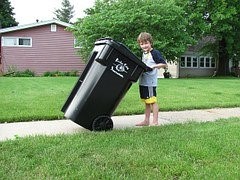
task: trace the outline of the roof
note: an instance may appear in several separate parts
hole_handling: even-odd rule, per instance
[[[71,24],[67,23],[57,20],[53,19],[54,20],[42,21],[30,24],[23,25],[11,27],[0,29],[0,34],[3,33],[15,31],[31,28],[45,25],[52,24],[56,24],[61,25],[67,27],[73,26]]]
[[[206,36],[204,37],[198,41],[195,45],[190,45],[188,48],[189,52],[190,51],[198,52],[201,51],[202,48],[208,44],[214,44],[212,43],[216,42],[216,38],[213,36]]]

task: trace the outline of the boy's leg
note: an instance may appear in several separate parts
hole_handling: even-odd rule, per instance
[[[153,117],[153,125],[158,125],[158,116],[159,108],[157,103],[153,103],[152,105]]]
[[[145,120],[144,121],[149,124],[150,120],[151,108],[151,104],[146,104],[145,102]]]
[[[139,123],[135,125],[137,126],[148,126],[149,125],[151,110],[151,104],[146,104],[145,102],[145,117],[144,121],[143,121]]]

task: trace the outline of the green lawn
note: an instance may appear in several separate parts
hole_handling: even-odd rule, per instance
[[[16,77],[14,78],[0,77],[0,122],[11,122],[22,121],[58,119],[63,118],[63,114],[60,110],[77,80],[77,77],[42,77],[20,78]],[[192,109],[196,109],[220,107],[240,107],[240,81],[238,78],[216,79],[208,78],[210,79],[199,79],[159,79],[159,86],[157,90],[158,94],[158,99],[161,111],[166,111]],[[136,82],[130,89],[115,111],[114,115],[133,114],[139,114],[144,113],[144,106],[142,102],[139,98],[138,85]]]
[[[221,119],[215,122],[178,124],[153,127],[132,128],[105,132],[96,132],[86,131],[72,135],[40,136],[22,138],[18,137],[14,140],[0,142],[0,179],[122,179],[188,179],[240,179],[240,132],[240,118]],[[30,120],[64,118],[60,110],[77,79],[72,77],[45,78],[41,77],[33,78],[2,78],[0,80],[0,122],[23,121]],[[158,90],[158,100],[162,111],[222,107],[240,107],[240,81],[236,78],[228,78],[226,79],[160,79]],[[144,107],[138,96],[138,85],[134,84],[116,110],[114,115],[143,113]]]
[[[153,179],[240,179],[240,135],[239,131],[240,127],[240,118],[232,118],[227,120],[220,120],[215,122],[199,123],[178,124],[155,127],[148,127],[109,131],[110,132],[93,132],[87,131],[73,135],[60,135],[52,137],[40,136],[25,138],[0,142],[0,179],[120,179],[137,179],[135,180]]]

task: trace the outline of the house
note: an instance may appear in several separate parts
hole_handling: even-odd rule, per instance
[[[168,62],[168,72],[170,72],[172,78],[178,78],[197,77],[209,77],[213,76],[216,70],[216,60],[210,56],[204,56],[194,51],[187,51],[180,57],[180,61],[178,62]],[[160,69],[159,73],[159,77],[161,78],[165,77],[163,76],[164,70],[162,69]]]
[[[37,75],[41,75],[45,72],[50,71],[50,72],[55,71],[66,72],[75,71],[82,72],[85,66],[85,64],[77,53],[78,49],[74,47],[74,37],[71,32],[66,30],[66,28],[72,25],[70,24],[56,20],[49,20],[26,25],[17,26],[8,28],[0,29],[0,39],[1,43],[0,54],[0,73],[6,73],[12,70],[23,71],[29,69]]]
[[[187,50],[180,58],[179,65],[178,64],[179,77],[200,77],[213,76],[215,72],[217,67],[217,63],[216,59],[210,56],[204,55],[201,54],[203,53],[200,53],[201,48],[206,44],[214,42],[215,40],[212,36],[208,36],[199,41],[196,45],[193,46],[189,46]]]
[[[200,51],[204,44],[215,40],[211,37],[207,37],[200,41],[199,41],[197,45],[193,46],[189,46],[185,53],[179,57],[179,61],[178,62],[174,62],[168,63],[168,70],[174,79],[175,78],[196,77],[208,77],[213,76],[216,70],[217,66],[217,61],[213,57],[201,54]],[[162,73],[163,75],[164,70],[161,70],[159,76],[163,77]]]

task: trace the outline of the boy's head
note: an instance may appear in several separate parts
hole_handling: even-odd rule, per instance
[[[137,41],[139,44],[144,43],[146,43],[148,40],[153,47],[153,40],[151,34],[150,34],[146,32],[141,32],[143,33],[140,33],[137,39]]]

